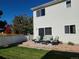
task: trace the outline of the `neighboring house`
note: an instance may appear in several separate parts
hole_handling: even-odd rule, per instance
[[[35,39],[40,35],[45,35],[43,36],[47,35],[51,35],[54,37],[52,38],[59,37],[59,40],[65,43],[72,42],[78,44],[79,44],[79,0],[54,0],[52,1],[47,3],[36,7],[32,8],[33,14],[33,19],[34,25],[33,23],[34,27],[34,39]]]

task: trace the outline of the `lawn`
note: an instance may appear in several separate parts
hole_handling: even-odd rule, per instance
[[[7,48],[4,48],[0,49],[0,56],[1,56],[7,59],[79,59],[79,53],[68,52],[56,51],[49,51],[37,49],[30,48],[20,47],[11,47]],[[1,57],[0,59],[2,59]]]
[[[22,47],[12,47],[8,48],[0,49],[0,56],[2,56],[6,58],[7,59],[41,59],[48,51],[41,50],[37,49],[26,48]]]

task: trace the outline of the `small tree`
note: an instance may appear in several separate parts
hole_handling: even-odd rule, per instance
[[[11,30],[10,25],[6,25],[5,32],[7,34],[11,34]]]
[[[32,17],[28,16],[16,16],[14,19],[13,23],[14,27],[15,34],[16,33],[23,34],[27,34],[29,31],[29,33],[33,33],[33,22]]]

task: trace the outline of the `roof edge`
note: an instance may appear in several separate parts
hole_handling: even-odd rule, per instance
[[[38,9],[47,7],[53,5],[66,1],[67,0],[55,0],[51,1],[47,3],[41,5],[31,8],[32,11],[34,11]]]

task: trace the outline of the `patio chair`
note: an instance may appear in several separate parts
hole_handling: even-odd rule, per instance
[[[53,45],[58,45],[60,43],[59,39],[59,35],[58,37],[57,35],[51,43]]]
[[[47,44],[51,43],[52,39],[53,41],[53,36],[51,35],[46,35],[43,37],[43,41],[42,44]]]
[[[40,36],[37,36],[36,39],[32,40],[36,43],[40,43]]]

